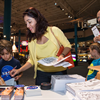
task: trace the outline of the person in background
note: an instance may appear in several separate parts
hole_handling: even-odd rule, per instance
[[[94,59],[90,65],[92,68],[92,66],[96,66],[100,65],[100,44],[98,43],[94,43],[92,44],[91,44],[89,48],[90,52],[91,55]],[[86,79],[86,81],[92,79],[92,78],[96,78],[97,72],[99,71],[95,70],[89,69]]]
[[[100,9],[97,13],[97,21],[100,25]],[[94,39],[94,42],[100,41],[100,35],[99,34],[98,36],[94,37],[93,41]]]
[[[21,67],[20,62],[16,59],[12,57],[12,43],[10,41],[2,39],[1,41],[0,39],[0,57],[1,55],[0,64],[0,74],[2,78],[6,81],[12,78],[9,73],[10,73],[11,70],[16,68],[17,69]],[[17,81],[18,84],[18,79],[22,76],[22,72],[21,74],[17,75],[14,77],[15,81]]]
[[[66,54],[71,50],[71,46],[69,42],[64,34],[58,27],[52,26],[53,27],[49,26],[49,25],[47,21],[41,13],[36,9],[32,7],[28,8],[23,14],[23,17],[28,30],[27,36],[28,40],[29,56],[29,60],[19,69],[18,70],[14,69],[10,73],[13,78],[16,74],[17,74],[28,69],[29,68],[34,65],[34,69],[35,73],[34,78],[36,78],[36,85],[40,85],[43,82],[50,82],[51,80],[51,75],[60,75],[64,74],[61,72],[67,69],[61,66],[59,67],[49,66],[44,66],[38,63],[37,61],[44,58],[51,57],[57,57],[56,55],[60,47],[56,39],[57,38],[61,45],[62,44],[64,47],[64,49],[62,53],[58,58],[58,60],[59,60],[65,57]],[[54,33],[54,35],[52,34]],[[55,37],[53,36],[55,35]],[[52,32],[53,30],[53,33]]]

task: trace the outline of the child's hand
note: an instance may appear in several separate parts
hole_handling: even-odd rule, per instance
[[[15,81],[19,80],[20,78],[23,74],[22,71],[21,73],[17,75],[14,77]]]
[[[14,77],[15,81],[16,81],[20,78],[18,74],[17,76]]]
[[[100,41],[100,35],[99,35],[95,37],[94,38],[94,42],[96,42]]]

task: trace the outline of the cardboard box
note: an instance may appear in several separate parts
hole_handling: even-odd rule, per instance
[[[83,82],[85,81],[85,78],[83,76],[76,74],[72,74],[74,75],[52,75],[51,80],[52,87],[53,91],[57,91],[55,92],[62,91],[66,91],[66,84],[69,83]]]

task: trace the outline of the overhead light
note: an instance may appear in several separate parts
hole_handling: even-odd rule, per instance
[[[3,27],[0,27],[0,29],[3,29]],[[12,28],[12,26],[9,27]]]
[[[56,1],[55,4],[56,5],[57,5]]]
[[[61,10],[64,11],[64,9]]]
[[[70,18],[70,15],[67,17]]]
[[[3,29],[3,27],[0,27],[0,29]]]
[[[13,36],[11,36],[11,39],[13,39]]]
[[[14,36],[12,49],[13,52],[18,52],[18,50],[15,44],[15,36]]]
[[[72,18],[72,17],[73,16],[69,17]]]
[[[6,35],[5,35],[2,37],[6,38]]]
[[[68,15],[68,13],[65,13],[65,15]]]

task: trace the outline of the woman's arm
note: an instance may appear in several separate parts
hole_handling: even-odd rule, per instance
[[[61,55],[59,56],[58,61],[64,58],[71,49],[72,48],[66,47],[65,47]]]
[[[24,71],[30,68],[31,66],[32,68],[32,64],[28,62],[26,62],[19,70],[18,68],[19,72],[19,73]]]
[[[28,62],[26,62],[21,68],[17,69],[12,69],[10,72],[10,74],[13,78],[16,74],[20,74],[19,73],[24,71],[28,69],[32,66],[32,64]]]

